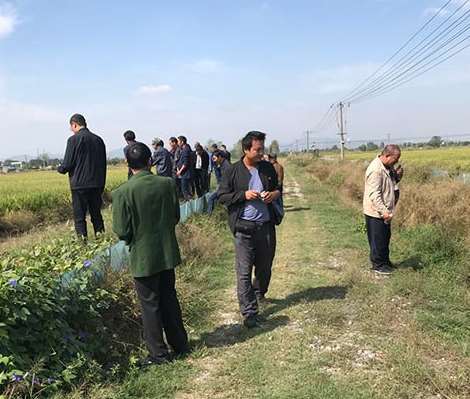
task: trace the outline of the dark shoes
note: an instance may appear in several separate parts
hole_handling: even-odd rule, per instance
[[[255,315],[251,315],[244,318],[243,323],[244,326],[249,329],[254,328],[258,326],[257,316]]]
[[[373,270],[376,274],[383,275],[391,275],[393,272],[393,268],[388,265],[384,265],[376,266],[374,265],[372,268],[372,272]]]

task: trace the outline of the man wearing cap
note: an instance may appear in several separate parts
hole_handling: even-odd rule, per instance
[[[173,164],[172,157],[169,151],[165,148],[162,140],[156,137],[152,142],[152,146],[154,150],[152,158],[152,166],[156,166],[157,175],[165,177],[173,177]]]

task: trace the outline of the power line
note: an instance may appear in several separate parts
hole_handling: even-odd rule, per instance
[[[427,66],[430,62],[425,63],[425,64],[418,68],[416,68],[432,56],[449,45],[450,44],[455,41],[465,33],[470,30],[470,24],[469,24],[457,34],[442,44],[436,49],[420,59],[420,60],[392,78],[387,81],[380,86],[374,88],[370,88],[367,92],[357,96],[350,100],[351,103],[356,102],[357,98],[362,98],[366,96],[374,93],[381,90],[385,87],[389,87],[393,83],[401,78],[406,79],[406,74],[412,75],[416,72],[421,70]],[[469,39],[469,36],[466,36],[465,38],[441,53],[436,57],[431,60],[431,62],[435,61],[444,56],[454,49],[456,47],[464,42],[464,41]],[[412,70],[417,69],[414,71]]]
[[[454,30],[465,22],[470,16],[470,10],[467,11],[455,21],[445,28],[434,37],[426,43],[426,41],[430,38],[470,1],[470,0],[467,0],[459,6],[449,17],[436,28],[416,45],[378,77],[367,86],[346,97],[345,101],[351,102],[356,98],[378,87],[383,84],[390,83],[386,81],[393,79],[395,74],[399,74],[416,59],[424,52],[431,49],[442,40],[446,37]],[[424,42],[424,46],[419,49],[419,48]],[[430,56],[436,52],[434,51],[429,56]],[[439,49],[443,47],[442,44]],[[426,55],[424,59],[428,58]]]
[[[454,57],[469,47],[470,47],[470,43],[466,45],[452,53],[448,56],[443,59],[438,60],[443,55],[448,53],[469,39],[470,39],[470,35],[466,36],[466,37],[443,53],[429,61],[419,68],[409,77],[405,76],[397,82],[394,83],[392,82],[372,92],[358,98],[353,101],[357,104],[366,100],[374,98],[387,93],[419,77],[431,70],[434,69],[445,62]],[[430,66],[427,68],[425,67]]]
[[[345,97],[341,101],[345,102],[350,97],[359,89],[369,82],[372,79],[381,71],[403,50],[436,18],[448,7],[453,0],[448,0],[429,20],[408,39],[399,49],[378,68],[375,72],[359,84]]]

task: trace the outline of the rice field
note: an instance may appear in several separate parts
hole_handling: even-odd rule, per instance
[[[27,172],[13,173],[5,175],[0,175],[0,217],[12,212],[24,211],[37,212],[45,210],[52,210],[69,204],[71,200],[69,184],[67,176],[61,175],[55,171],[31,171]],[[111,191],[122,183],[127,180],[127,168],[122,167],[110,167],[108,170],[106,190]]]
[[[442,148],[430,149],[426,148],[418,149],[412,149],[402,148],[402,157],[400,163],[404,165],[409,164],[416,166],[427,166],[439,169],[443,169],[454,172],[470,172],[470,147],[452,147],[448,148]],[[366,152],[358,151],[346,151],[346,159],[369,161],[376,155],[378,151],[370,151]],[[339,157],[338,153],[321,153],[325,157]]]

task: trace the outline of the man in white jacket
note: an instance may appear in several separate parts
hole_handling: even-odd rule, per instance
[[[372,161],[367,170],[365,176],[365,186],[363,202],[363,211],[365,215],[368,239],[370,247],[370,258],[372,265],[372,270],[380,274],[391,274],[392,268],[389,256],[389,247],[391,235],[391,222],[394,216],[396,202],[395,195],[395,182],[391,174],[391,170],[395,164],[399,161],[401,155],[401,151],[398,145],[391,144],[386,146],[380,155]]]

